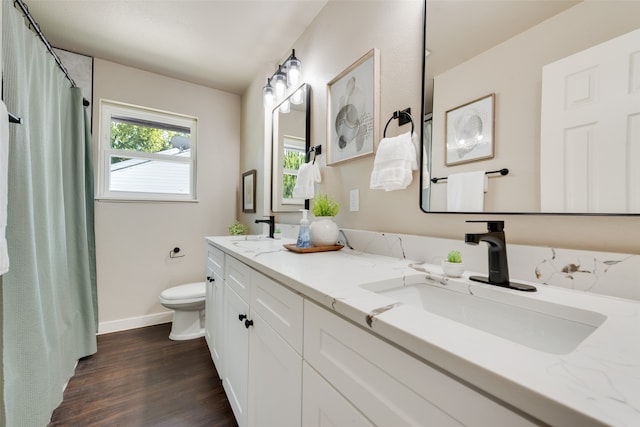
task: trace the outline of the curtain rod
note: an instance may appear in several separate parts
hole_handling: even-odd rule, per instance
[[[43,43],[49,52],[53,57],[58,66],[62,71],[73,87],[77,87],[75,82],[70,75],[68,71],[57,54],[55,52],[53,48],[40,29],[40,27],[30,13],[26,4],[21,0],[14,0],[14,6],[17,4],[25,17],[29,22],[30,26],[35,32]],[[83,98],[83,106],[89,106],[89,101]]]
[[[71,83],[73,87],[77,86],[74,80],[70,76],[66,68],[62,63],[62,62],[40,29],[39,25],[37,23],[30,13],[25,3],[21,0],[14,0],[14,5],[17,4],[20,8],[23,14],[27,19],[29,21],[30,25],[44,44],[50,53],[53,57],[60,69],[62,70],[66,77]]]

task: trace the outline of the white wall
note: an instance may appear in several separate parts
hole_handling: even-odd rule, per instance
[[[463,239],[465,231],[480,231],[482,226],[466,224],[467,219],[505,219],[508,242],[514,243],[616,252],[640,253],[640,221],[639,217],[579,216],[425,214],[419,209],[419,188],[417,175],[408,190],[389,192],[368,190],[373,157],[369,156],[331,167],[322,167],[323,181],[320,190],[334,196],[343,205],[336,220],[341,227],[348,228]],[[420,105],[422,46],[422,1],[388,1],[371,1],[330,2],[294,45],[296,53],[303,63],[304,80],[312,85],[312,144],[326,144],[326,83],[374,46],[379,48],[381,56],[381,129],[394,110],[410,107],[419,117]],[[243,96],[243,109],[241,170],[258,169],[258,178],[264,180],[265,164],[270,155],[270,136],[263,134],[264,140],[258,135],[269,127],[265,122],[260,92],[266,81],[266,74],[257,77]],[[248,225],[257,216],[268,213],[268,183],[262,180],[262,189],[263,211],[251,216],[238,214]],[[360,212],[348,212],[349,189],[360,189]],[[299,222],[299,213],[275,215],[278,222],[295,223]],[[251,224],[253,233],[263,230]]]
[[[326,84],[354,62],[374,47],[380,50],[381,83],[380,88],[380,123],[383,128],[393,111],[410,107],[417,120],[420,114],[422,6],[422,0],[388,0],[384,1],[361,1],[329,2],[316,19],[292,47],[296,49],[296,56],[301,59],[303,68],[303,80],[311,85],[311,145],[322,144],[326,153]],[[380,198],[381,193],[372,193],[368,189],[373,156],[368,156],[333,167],[323,167],[321,191],[328,192],[341,203],[342,208],[337,220],[342,227],[376,229],[378,224],[388,222],[372,215],[375,205],[382,203],[380,215],[396,213],[392,206],[405,199],[409,192],[413,196],[417,195],[417,188],[401,192],[387,193],[386,197]],[[263,138],[243,138],[242,153],[242,170],[258,167],[260,175],[264,174],[264,166],[254,161],[249,153],[267,152],[270,159],[271,136],[268,132]],[[266,82],[266,74],[258,76],[243,97],[243,116],[253,113],[257,119],[263,113],[261,105],[261,91]],[[360,188],[360,213],[348,213],[348,189]],[[295,223],[299,222],[299,212],[277,214],[277,221]],[[408,125],[398,130],[395,120],[389,127],[389,136],[410,130]],[[243,124],[243,132],[257,132],[258,126],[251,120]],[[268,213],[268,202],[262,212],[257,212],[256,217]],[[253,221],[254,216],[242,216],[247,224]],[[325,166],[326,160],[323,154],[317,158]],[[268,122],[261,125],[269,132],[271,127]],[[261,232],[262,228],[253,226],[253,232]],[[418,201],[412,207],[418,211]],[[283,59],[274,58],[274,63]],[[255,111],[260,106],[260,115]],[[289,54],[283,51],[283,58]],[[253,105],[247,102],[253,98]],[[275,68],[268,71],[269,76]]]
[[[204,236],[226,234],[228,225],[234,221],[239,180],[240,96],[169,78],[102,60],[96,58],[94,72],[94,158],[97,166],[97,121],[99,117],[99,99],[107,99],[194,116],[198,118],[197,202],[169,203],[95,201],[96,226],[97,277],[100,332],[138,326],[171,319],[170,313],[159,304],[158,297],[162,290],[183,283],[205,280],[205,249]],[[169,250],[178,245],[186,257],[175,259],[169,259]]]

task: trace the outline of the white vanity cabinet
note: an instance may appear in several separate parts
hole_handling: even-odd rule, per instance
[[[321,411],[326,417],[333,418],[333,425],[362,425],[357,416],[356,409],[367,417],[374,425],[387,426],[513,426],[531,426],[535,424],[423,362],[413,357],[321,307],[307,300],[304,309],[304,360],[352,404],[352,408],[345,409],[344,402],[334,399],[335,403],[327,399],[323,402],[326,406]],[[321,404],[315,400],[318,393],[308,393],[306,384],[303,406],[307,417],[308,406],[316,407]],[[319,425],[314,421],[308,425]]]
[[[205,336],[211,355],[213,361],[219,376],[222,378],[223,374],[222,354],[223,340],[223,301],[224,279],[224,252],[210,244],[207,244],[207,258],[206,263],[207,267],[206,282],[205,323]]]
[[[303,301],[301,297],[232,257],[227,255],[225,262],[224,323],[224,346],[223,361],[224,367],[223,385],[239,426],[299,426],[301,414],[302,358],[302,320]]]
[[[515,411],[439,369],[387,342],[365,327],[359,326],[266,276],[225,251],[222,258],[224,284],[221,296],[215,292],[218,280],[216,263],[208,264],[215,277],[209,298],[214,301],[213,322],[206,325],[213,333],[208,344],[222,348],[221,359],[223,385],[239,426],[317,427],[330,425],[341,426],[506,426],[515,427],[536,425],[535,421]],[[219,326],[223,328],[222,343],[215,344]]]

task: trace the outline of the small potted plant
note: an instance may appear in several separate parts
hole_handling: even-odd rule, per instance
[[[337,224],[333,221],[333,217],[339,212],[339,204],[332,198],[325,194],[318,194],[313,200],[313,204],[312,211],[315,217],[314,221],[310,225],[309,232],[310,230],[311,244],[314,246],[334,246],[338,239],[339,231]]]
[[[245,234],[248,230],[248,227],[245,225],[236,220],[234,223],[230,224],[228,228],[230,235],[241,235]]]
[[[274,231],[274,239],[278,240],[282,238],[282,232],[280,228],[276,228]]]
[[[453,250],[448,253],[447,259],[442,261],[442,268],[446,276],[453,277],[459,277],[463,274],[464,270],[464,265],[461,252],[456,250]]]

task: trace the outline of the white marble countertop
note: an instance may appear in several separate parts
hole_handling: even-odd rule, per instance
[[[498,292],[517,292],[527,298],[532,298],[596,312],[606,316],[604,323],[568,354],[553,354],[537,350],[404,304],[393,304],[393,300],[360,287],[369,283],[393,279],[411,281],[428,275],[417,271],[411,260],[369,254],[345,249],[335,252],[299,254],[286,250],[282,244],[295,242],[269,239],[245,240],[225,236],[206,238],[212,244],[306,297],[334,311],[422,359],[426,360],[522,411],[550,425],[579,426],[603,425],[640,426],[640,302],[541,285],[536,293],[526,293],[489,286]],[[429,271],[435,271],[440,267],[424,265]],[[473,287],[487,287],[474,282]]]

